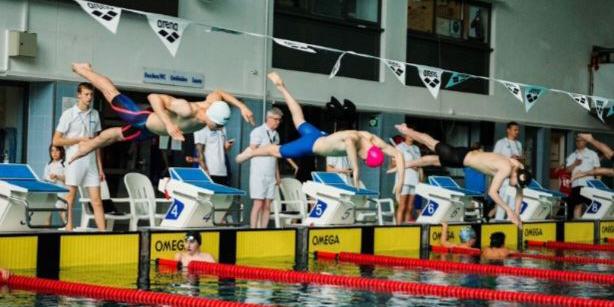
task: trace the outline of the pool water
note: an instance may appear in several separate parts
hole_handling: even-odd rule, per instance
[[[452,298],[422,297],[399,293],[383,293],[355,290],[334,286],[302,284],[285,284],[263,281],[252,281],[236,279],[222,279],[212,276],[198,276],[179,271],[159,270],[152,266],[150,271],[149,290],[223,300],[283,306],[452,306],[458,305],[485,306],[497,305],[504,306],[520,304],[500,302],[476,301],[463,301]],[[511,276],[495,276],[475,274],[450,273],[433,270],[410,270],[399,268],[380,266],[359,266],[354,264],[325,261],[310,260],[307,271],[339,275],[358,276],[428,284],[446,285],[571,296],[614,300],[614,286],[581,282],[567,282]],[[89,268],[73,268],[62,271],[60,276],[62,280],[129,288],[137,288],[137,273],[134,265]],[[38,294],[22,291],[8,291],[5,287],[0,297],[0,306],[135,306],[131,305],[96,301],[90,299]],[[533,259],[509,259],[502,262],[507,266],[593,272],[608,274],[614,274],[614,266],[608,265],[563,263]],[[290,269],[294,266],[293,259],[250,259],[241,261],[237,264],[280,269]],[[431,259],[477,263],[479,259],[467,256],[431,254]],[[605,258],[612,257],[613,253],[603,252],[566,252],[558,255]],[[21,275],[34,275],[33,271],[15,271]],[[553,254],[548,251],[529,251],[544,254]]]

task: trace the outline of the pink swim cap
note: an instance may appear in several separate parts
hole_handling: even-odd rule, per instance
[[[378,167],[382,165],[384,161],[384,154],[380,148],[374,145],[372,146],[371,146],[367,152],[367,156],[365,160],[365,164],[369,167],[373,168]]]

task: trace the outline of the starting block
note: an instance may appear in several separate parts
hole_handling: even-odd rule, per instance
[[[483,196],[483,193],[478,192],[461,188],[451,177],[445,176],[429,176],[428,180],[430,184],[419,183],[416,188],[416,193],[426,200],[428,200],[416,222],[430,224],[439,224],[444,221],[449,222],[465,222],[465,209],[479,209],[481,207],[475,208],[473,198]]]
[[[523,189],[523,198],[520,210],[520,219],[523,221],[531,221],[546,220],[547,217],[553,215],[553,208],[558,208],[561,200],[565,195],[557,191],[545,189],[535,180],[532,180],[528,186]],[[516,192],[515,188],[508,189],[508,194],[513,197]]]
[[[68,190],[60,186],[46,182],[40,180],[28,165],[24,164],[0,164],[0,231],[27,231],[35,229],[47,228],[57,228],[64,227],[66,223],[59,225],[45,225],[48,215],[52,212],[66,212],[66,209],[54,207],[58,200],[67,202],[58,196],[58,193],[66,193]]]
[[[356,188],[346,183],[338,173],[324,172],[312,172],[312,177],[313,181],[308,181],[303,184],[303,191],[308,195],[317,201],[305,220],[304,225],[312,226],[347,225],[353,225],[356,221],[356,207],[364,207],[371,197],[379,196],[377,192],[365,189]]]
[[[208,175],[201,168],[169,168],[170,178],[164,178],[159,181],[158,190],[172,197],[172,202],[165,216],[160,225],[160,228],[171,228],[173,229],[205,227],[224,225],[236,225],[223,222],[225,218],[230,211],[231,206],[235,197],[244,195],[245,192],[237,189],[214,183]]]
[[[586,187],[581,187],[581,195],[591,200],[591,203],[582,216],[582,219],[596,220],[607,219],[614,219],[614,208],[613,204],[614,200],[614,191],[608,187],[600,180],[589,180]]]

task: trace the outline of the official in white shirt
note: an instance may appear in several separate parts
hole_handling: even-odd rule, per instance
[[[497,153],[509,158],[513,158],[518,160],[524,163],[522,143],[518,141],[519,131],[519,124],[513,121],[506,124],[506,136],[496,142],[493,152]],[[505,179],[499,191],[499,194],[505,203],[513,209],[515,208],[514,197],[515,193],[508,193],[509,183],[509,179]],[[495,220],[503,220],[505,217],[505,211],[499,206],[497,206]]]
[[[587,143],[583,138],[576,136],[576,150],[569,155],[566,160],[566,170],[572,173],[572,178],[576,173],[589,171],[600,167],[600,163],[599,158],[596,152],[586,147]],[[588,205],[590,201],[581,195],[580,192],[581,188],[586,185],[586,181],[594,179],[593,175],[579,178],[572,181],[572,191],[570,197],[569,196],[568,208],[573,208],[573,218],[580,218],[582,214],[583,204]]]
[[[347,156],[326,156],[326,172],[333,172],[338,173],[343,180],[347,183],[351,185],[353,184],[350,178],[352,171],[349,161]]]
[[[401,190],[401,196],[395,216],[397,225],[404,223],[415,221],[413,214],[415,197],[415,190],[417,185],[423,176],[422,168],[406,168],[404,177],[405,176]],[[418,146],[414,145],[413,140],[410,136],[406,135],[407,136],[397,136],[394,138],[395,146],[403,155],[406,162],[416,160],[420,158],[421,154]],[[394,192],[399,181],[398,175],[395,174],[395,188],[393,188],[393,192]],[[396,166],[393,159],[391,168],[397,167]]]
[[[63,146],[66,151],[66,161],[70,161],[73,155],[77,153],[80,142],[93,138],[101,129],[101,124],[98,112],[91,107],[95,88],[89,83],[79,83],[77,90],[77,104],[63,112],[60,119],[53,137],[53,146]],[[65,198],[68,204],[66,231],[71,231],[73,227],[72,214],[72,207],[79,186],[87,188],[93,209],[96,225],[99,231],[105,231],[105,220],[102,202],[100,194],[100,181],[104,181],[104,175],[99,148],[83,157],[65,166],[65,183],[68,187],[69,191]]]
[[[212,130],[205,126],[203,129],[194,132],[194,140],[196,148],[199,166],[206,172],[207,172],[213,181],[218,184],[229,185],[229,171],[227,168],[226,153],[232,146],[235,140],[227,140],[225,128],[218,130]]]

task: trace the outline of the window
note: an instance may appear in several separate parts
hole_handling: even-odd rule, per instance
[[[408,0],[407,62],[426,65],[477,75],[488,76],[489,72],[490,49],[490,24],[491,8],[490,4],[474,1],[448,0]],[[488,94],[488,81],[479,79],[470,79],[449,89],[451,90]],[[409,68],[416,73],[407,73],[406,85],[423,86],[417,75],[414,68]],[[443,80],[445,85],[450,74],[445,74]]]
[[[342,50],[350,50],[379,57],[381,29],[380,24],[380,0],[276,0],[275,4],[274,25],[273,36],[280,38],[298,41],[330,47]],[[318,54],[309,54],[274,44],[273,49],[273,67],[287,69],[318,73],[329,74],[337,59],[339,53],[318,50]],[[351,56],[345,56],[338,75],[342,76],[370,80],[379,80],[379,61]]]

